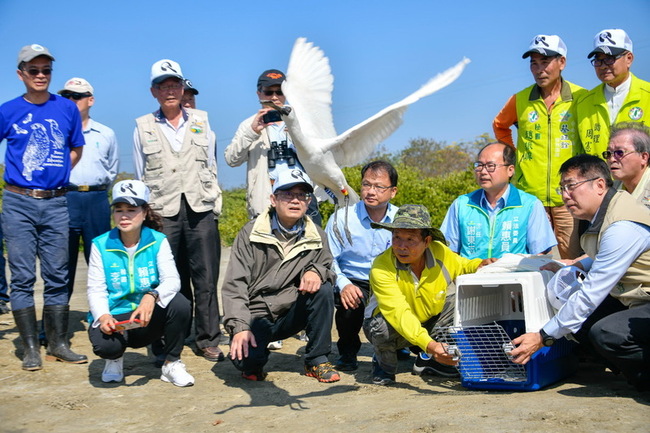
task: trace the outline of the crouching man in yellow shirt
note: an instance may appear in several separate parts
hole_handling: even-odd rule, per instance
[[[372,382],[378,385],[388,385],[394,383],[397,366],[396,350],[406,346],[415,346],[421,351],[416,360],[413,371],[418,374],[426,370],[448,377],[458,376],[457,371],[452,367],[456,363],[447,352],[443,344],[436,341],[430,336],[443,308],[448,287],[458,275],[476,272],[478,268],[497,260],[493,259],[466,259],[451,251],[445,244],[444,237],[439,229],[432,227],[428,210],[423,205],[402,205],[391,223],[371,223],[372,228],[383,228],[392,231],[392,246],[374,260],[370,274],[371,297],[365,312],[364,333],[374,347]]]

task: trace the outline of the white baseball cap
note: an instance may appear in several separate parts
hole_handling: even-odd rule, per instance
[[[80,78],[75,77],[68,80],[65,84],[63,89],[57,92],[58,94],[62,94],[66,92],[69,92],[94,95],[94,89],[86,79]]]
[[[152,65],[151,72],[151,80],[152,84],[156,84],[161,82],[168,78],[173,77],[178,79],[183,80],[182,71],[180,65],[176,62],[172,60],[167,59],[163,59],[156,62]]]
[[[150,190],[142,181],[136,180],[124,180],[115,184],[112,191],[112,201],[111,205],[114,205],[118,203],[126,203],[136,207],[148,203],[150,195]]]
[[[522,56],[524,59],[528,57],[533,53],[538,53],[544,56],[551,57],[559,55],[566,57],[567,53],[567,49],[566,45],[558,35],[547,35],[541,34],[535,36],[531,42],[526,52]]]
[[[625,31],[621,29],[604,29],[594,36],[594,49],[589,53],[588,58],[595,56],[598,52],[610,55],[617,56],[626,51],[633,52],[633,43]]]
[[[293,186],[301,184],[306,185],[310,193],[313,192],[313,187],[312,182],[308,175],[303,171],[299,169],[285,169],[280,172],[277,177],[273,185],[272,193],[274,193],[278,190],[287,190],[292,188]]]
[[[579,268],[575,266],[566,266],[559,269],[553,277],[547,284],[547,298],[552,307],[557,311],[567,302],[571,295],[580,289],[585,276],[584,272]]]

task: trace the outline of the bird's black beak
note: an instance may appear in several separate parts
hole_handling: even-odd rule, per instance
[[[270,100],[260,100],[260,104],[263,106],[271,108],[275,110],[280,110],[280,107],[278,106]]]
[[[292,109],[291,107],[286,105],[284,106],[279,106],[269,100],[260,100],[260,104],[263,106],[269,107],[275,110],[280,112],[283,115],[288,115],[291,113]]]

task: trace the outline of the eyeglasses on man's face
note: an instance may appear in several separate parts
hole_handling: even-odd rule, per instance
[[[627,151],[620,149],[616,149],[618,150],[611,151],[607,150],[603,152],[602,153],[603,158],[607,160],[611,158],[613,156],[615,160],[619,161],[621,160],[626,156],[632,153],[636,153],[638,151]]]
[[[302,192],[298,192],[286,191],[280,190],[282,191],[276,191],[275,196],[282,200],[287,201],[292,201],[295,199],[305,202],[309,200],[312,196],[312,193]]]
[[[366,190],[369,191],[373,189],[378,192],[384,192],[394,187],[392,186],[384,186],[376,185],[366,182],[362,182],[361,185],[362,190]]]
[[[484,168],[488,171],[487,172],[491,173],[495,171],[497,167],[502,166],[508,166],[508,164],[484,163],[486,164],[479,162],[474,162],[473,167],[475,172],[481,172]]]
[[[556,188],[556,191],[558,195],[562,195],[564,193],[570,194],[571,193],[579,186],[585,183],[593,181],[598,179],[601,177],[593,177],[595,178],[588,179],[581,181],[573,183],[562,185],[560,187]]]
[[[619,58],[623,57],[626,53],[625,52],[615,56],[609,55],[605,55],[605,56],[599,59],[598,58],[594,58],[591,60],[591,64],[595,67],[601,67],[603,64],[607,66],[612,66]]]
[[[163,91],[176,90],[182,89],[184,87],[183,84],[179,83],[174,83],[176,84],[160,85],[156,85],[154,86],[155,88]]]

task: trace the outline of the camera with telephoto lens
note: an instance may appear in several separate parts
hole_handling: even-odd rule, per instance
[[[286,140],[282,140],[279,145],[276,141],[271,142],[271,148],[268,152],[268,168],[275,168],[277,160],[286,160],[288,165],[293,167],[296,163],[296,155],[294,150],[288,147]]]
[[[267,112],[262,116],[263,123],[269,123],[282,121],[281,113],[279,111],[275,110],[272,110]]]

